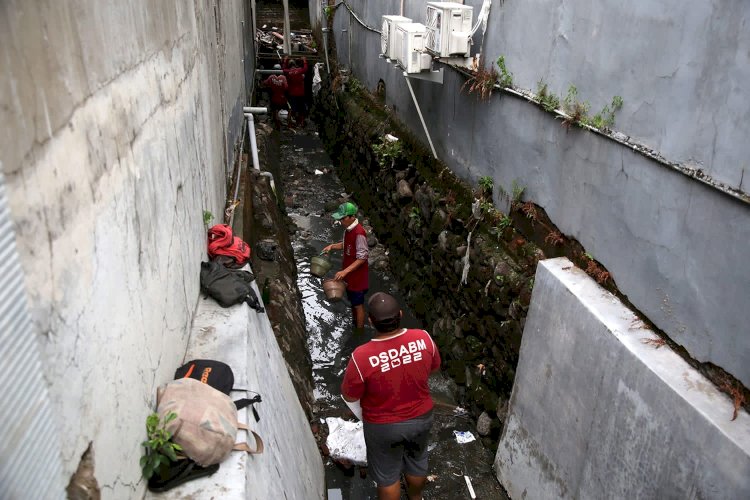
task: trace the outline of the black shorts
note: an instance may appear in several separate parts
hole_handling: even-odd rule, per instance
[[[351,291],[347,289],[346,293],[352,307],[364,304],[364,299],[366,294],[368,290],[358,291]]]
[[[288,98],[292,111],[298,113],[306,113],[305,96],[289,96]]]
[[[395,423],[379,424],[363,422],[363,428],[367,451],[368,471],[379,486],[383,487],[391,485],[399,481],[401,472],[414,476],[423,477],[427,476],[428,468],[428,443],[433,420],[433,413],[431,409],[429,412],[409,420]]]

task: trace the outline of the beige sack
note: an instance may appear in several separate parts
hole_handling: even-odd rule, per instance
[[[181,378],[168,383],[157,390],[157,412],[162,419],[171,412],[175,412],[178,417],[167,424],[167,429],[172,435],[172,440],[183,448],[183,453],[203,467],[222,462],[235,447],[238,428],[247,429],[243,424],[238,424],[236,406],[229,396],[197,380],[190,378]],[[253,432],[256,439],[256,451],[251,451],[244,442],[236,448],[252,453],[263,453],[263,441]]]

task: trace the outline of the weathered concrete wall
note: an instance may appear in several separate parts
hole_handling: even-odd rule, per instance
[[[134,2],[3,2],[0,11],[0,90],[0,120],[4,125],[0,140],[0,162],[7,178],[11,212],[15,222],[33,318],[44,349],[47,380],[58,422],[66,477],[71,476],[90,441],[95,455],[95,475],[105,496],[112,498],[133,498],[143,489],[139,467],[145,418],[153,404],[156,386],[170,378],[184,354],[188,332],[198,295],[198,269],[206,248],[202,210],[222,214],[225,194],[224,173],[239,123],[237,111],[244,97],[240,19],[244,16],[244,2],[187,1],[158,3],[143,0]]]
[[[608,269],[622,293],[655,324],[698,360],[715,363],[750,385],[750,345],[745,334],[750,317],[745,298],[750,278],[749,266],[750,206],[610,140],[574,127],[569,130],[537,106],[497,91],[487,103],[461,91],[466,78],[446,67],[444,85],[412,81],[439,157],[459,176],[472,182],[485,175],[510,193],[514,182],[526,188],[524,197],[542,206],[563,234],[576,239]],[[653,9],[645,4],[576,6],[550,1],[493,3],[483,49],[488,62],[503,54],[519,85],[533,90],[541,77],[560,95],[573,83],[577,85],[580,99],[590,101],[595,112],[618,94],[625,100],[614,127],[658,150],[671,161],[698,165],[716,179],[747,191],[747,180],[739,184],[749,147],[742,138],[748,135],[750,103],[741,94],[749,65],[736,63],[747,60],[748,34],[734,34],[749,11],[746,3],[700,5],[666,2]],[[378,57],[380,36],[352,20],[350,32],[348,10],[339,6],[332,24],[339,58],[348,66],[349,32],[352,40],[352,73],[373,91],[381,78],[386,86],[386,102],[417,136],[427,141],[401,72]],[[400,1],[372,2],[354,0],[350,4],[362,21],[379,30],[381,15],[399,13]],[[407,2],[405,16],[423,20],[425,2]],[[495,192],[496,205],[503,207],[506,202]],[[482,44],[481,34],[476,34],[474,51]],[[466,2],[479,10],[480,0]]]
[[[234,400],[261,395],[262,401],[255,405],[260,420],[255,421],[249,408],[238,411],[238,419],[261,437],[264,443],[264,453],[255,455],[234,451],[222,462],[218,471],[209,477],[188,482],[165,493],[147,493],[146,500],[163,498],[178,499],[220,498],[224,500],[262,500],[277,498],[308,500],[322,499],[326,496],[323,464],[305,412],[300,403],[268,315],[256,312],[243,303],[229,308],[222,308],[212,299],[199,301],[185,358],[186,362],[193,359],[214,359],[224,361],[231,366],[235,375],[234,389],[230,395]],[[243,431],[238,431],[237,441],[247,441],[251,449],[257,449],[255,437]],[[256,280],[254,286],[256,294],[262,296]]]
[[[668,347],[643,342],[659,338],[641,325],[635,315],[565,258],[540,261],[524,333],[509,414],[495,460],[496,473],[512,498],[707,498],[724,499],[747,498],[750,494],[750,416],[743,409],[732,422],[733,403]]]

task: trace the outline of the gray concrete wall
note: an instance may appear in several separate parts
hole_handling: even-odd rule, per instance
[[[733,402],[666,346],[656,347],[643,341],[659,338],[639,324],[636,316],[567,259],[561,258],[539,262],[507,419],[495,460],[496,474],[512,498],[676,498],[736,499],[750,497],[750,416],[743,409],[732,422]]]
[[[240,20],[244,19],[244,3],[211,1],[139,2],[36,2],[7,1],[0,6],[0,122],[0,163],[7,180],[8,191],[34,324],[44,350],[46,376],[57,421],[62,427],[60,436],[66,482],[89,443],[93,443],[96,477],[105,498],[133,498],[143,491],[139,466],[145,418],[152,407],[156,386],[169,379],[184,356],[189,329],[198,296],[198,266],[206,251],[202,210],[222,216],[225,194],[224,174],[240,124],[238,111],[244,98],[243,68]]]
[[[563,233],[576,239],[607,268],[628,299],[696,359],[720,365],[748,385],[750,381],[750,343],[746,335],[750,314],[746,299],[750,280],[750,208],[748,204],[689,178],[614,141],[574,127],[567,131],[554,116],[523,100],[496,91],[487,103],[461,90],[466,78],[446,67],[443,85],[414,81],[413,86],[440,159],[470,183],[485,175],[510,193],[515,182],[526,188],[525,198],[540,204]],[[746,60],[750,42],[745,34],[733,35],[737,23],[750,13],[747,3],[721,4],[721,14],[708,15],[714,4],[663,2],[652,10],[646,3],[615,5],[612,1],[596,5],[540,1],[493,3],[485,39],[475,34],[474,52],[483,44],[488,62],[503,54],[518,86],[533,90],[541,77],[560,95],[573,83],[579,88],[579,96],[597,110],[618,94],[625,103],[614,128],[661,151],[669,161],[698,165],[717,179],[746,190],[739,182],[746,157],[750,102],[740,97],[748,65],[735,63]],[[401,72],[379,58],[379,35],[352,22],[352,66],[354,75],[372,90],[382,78],[386,85],[387,103],[417,135],[427,141]],[[399,13],[400,1],[370,2],[355,0],[349,3],[363,21],[379,30],[381,15]],[[348,11],[339,7],[333,24],[339,55],[347,58],[348,37],[341,30],[348,27]],[[405,15],[422,20],[425,2],[407,2]],[[496,189],[496,206],[505,206]],[[482,2],[469,1],[477,13]],[[711,147],[703,146],[710,135]]]

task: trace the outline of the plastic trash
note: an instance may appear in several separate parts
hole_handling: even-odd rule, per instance
[[[458,444],[463,444],[468,443],[473,441],[477,438],[469,431],[460,431],[454,430],[453,433],[456,438]]]
[[[329,431],[326,443],[331,458],[335,460],[346,460],[355,465],[363,466],[367,466],[366,451],[362,422],[352,422],[334,417],[327,417],[326,422]]]

